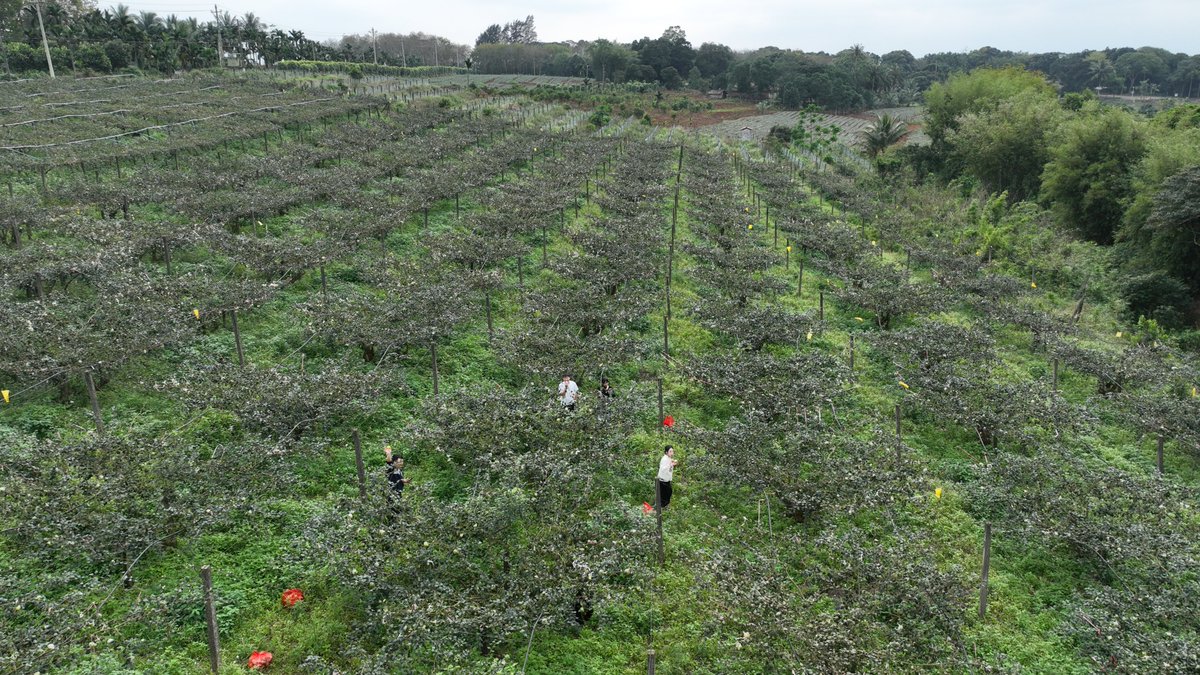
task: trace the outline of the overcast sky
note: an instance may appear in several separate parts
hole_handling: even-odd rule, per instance
[[[286,29],[298,29],[317,40],[336,39],[346,33],[425,31],[468,44],[489,25],[534,15],[540,41],[590,40],[602,37],[627,42],[645,36],[657,37],[670,25],[681,25],[694,47],[711,40],[742,50],[765,46],[834,53],[857,42],[876,54],[905,48],[918,57],[930,52],[968,51],[984,46],[1013,51],[1046,52],[1149,45],[1192,54],[1200,52],[1200,0],[826,0],[822,2],[775,0],[528,0],[524,2],[463,0],[381,2],[370,0],[341,0],[335,3],[310,0],[229,0],[220,9],[241,15],[251,10],[269,24]],[[128,4],[134,11],[151,10],[163,15],[210,17],[211,7],[194,0],[134,0]]]

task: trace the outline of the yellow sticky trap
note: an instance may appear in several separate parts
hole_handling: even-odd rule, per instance
[[[749,207],[745,207],[744,211],[747,213],[750,211]]]
[[[749,224],[751,225],[748,225],[748,230],[753,230],[753,224]]]
[[[1195,397],[1200,396],[1200,392],[1199,394],[1198,391],[1197,387],[1193,387],[1191,391],[1192,398],[1193,397]]]
[[[786,251],[790,253],[792,251],[792,247],[790,245],[786,247]]]
[[[908,390],[911,388],[903,381],[898,381],[899,385],[906,390]]]
[[[807,332],[806,341],[811,341],[813,336],[813,332],[811,330]],[[1193,395],[1195,395],[1195,389],[1193,389]]]
[[[193,313],[194,317],[198,320],[200,319],[200,311],[197,309],[193,309],[192,313]]]
[[[0,390],[0,396],[2,396],[4,403],[7,404],[10,402],[10,390]]]
[[[935,499],[939,499],[940,500],[942,496],[942,488],[938,487],[939,488],[936,488],[934,493]]]
[[[1117,331],[1115,335],[1116,338],[1120,338],[1123,336],[1123,332],[1121,331]]]
[[[871,240],[870,244],[874,247],[875,246],[877,246],[877,242],[875,240]]]
[[[864,319],[861,317],[857,317],[857,316],[853,318],[859,322],[864,322]]]
[[[1031,282],[1030,287],[1036,290],[1037,286],[1036,282]]]

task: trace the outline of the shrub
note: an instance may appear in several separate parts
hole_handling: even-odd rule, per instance
[[[1146,274],[1135,276],[1126,281],[1120,290],[1121,297],[1127,303],[1123,315],[1131,323],[1141,316],[1151,318],[1168,327],[1177,327],[1182,324],[1187,314],[1191,298],[1187,285],[1161,270]]]
[[[104,55],[108,56],[109,66],[110,70],[119,70],[130,64],[130,46],[124,42],[117,40],[110,40],[104,44]]]
[[[589,123],[598,129],[608,124],[611,118],[611,108],[606,105],[600,105],[596,109],[589,118]]]
[[[76,59],[78,64],[83,67],[90,70],[100,72],[110,72],[112,69],[112,64],[108,55],[104,49],[98,46],[92,45],[84,45],[79,48],[76,53]]]

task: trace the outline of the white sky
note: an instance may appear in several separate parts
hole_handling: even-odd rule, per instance
[[[668,25],[681,25],[694,47],[711,40],[739,49],[771,46],[833,53],[859,42],[876,54],[905,48],[918,57],[930,52],[969,51],[986,45],[1005,50],[1037,52],[1148,46],[1163,47],[1173,52],[1200,53],[1200,0],[822,0],[557,0],[528,0],[524,2],[464,0],[381,2],[369,0],[343,0],[333,3],[304,0],[230,0],[220,8],[239,15],[252,11],[267,23],[283,29],[299,29],[315,40],[336,39],[347,33],[424,31],[469,44],[488,26],[533,14],[541,41],[590,40],[602,37],[627,42],[645,36],[658,37]],[[210,17],[212,7],[195,0],[134,0],[127,3],[133,11],[149,10],[165,15]]]

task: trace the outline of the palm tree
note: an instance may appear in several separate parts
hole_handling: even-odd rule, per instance
[[[137,25],[136,19],[130,12],[129,7],[123,4],[117,4],[110,14],[110,18],[111,25],[117,39],[125,39],[129,37],[130,33]]]
[[[877,121],[863,132],[862,143],[869,157],[873,158],[902,139],[907,133],[906,125],[902,120],[893,117],[887,113],[883,113]]]
[[[265,36],[265,25],[253,12],[247,12],[240,21],[239,44],[245,64],[250,66],[250,54],[260,55],[263,49],[263,44]]]
[[[153,36],[157,34],[162,25],[162,20],[154,11],[141,11],[136,20],[141,31],[148,36]]]

